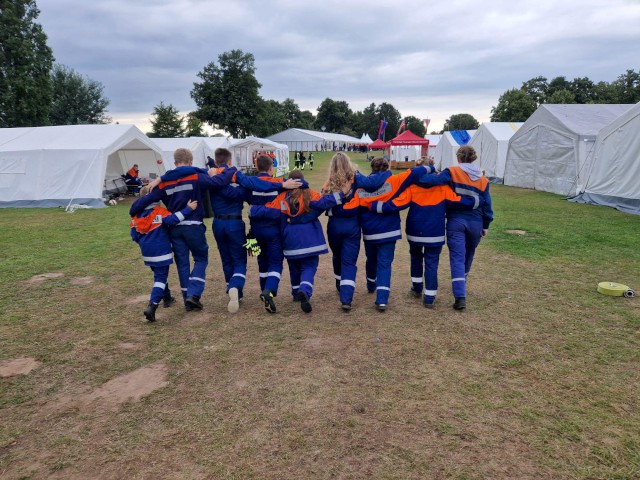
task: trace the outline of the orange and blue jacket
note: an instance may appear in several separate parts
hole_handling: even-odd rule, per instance
[[[188,207],[174,214],[155,203],[150,205],[141,213],[132,217],[130,223],[130,233],[132,240],[139,244],[141,250],[144,263],[149,266],[163,266],[173,263],[173,254],[169,235],[167,229],[172,226],[176,225],[192,214],[192,210]]]
[[[265,218],[278,219],[280,223],[284,256],[289,259],[302,258],[328,253],[328,247],[325,240],[323,229],[318,217],[327,209],[343,203],[345,195],[341,192],[323,195],[313,190],[309,190],[311,199],[307,209],[293,208],[290,202],[291,191],[282,192],[272,201],[264,205],[255,205],[250,208],[250,218]]]
[[[489,226],[493,219],[492,203],[489,191],[489,180],[483,175],[477,180],[472,180],[466,172],[460,166],[456,166],[447,168],[437,175],[428,175],[420,179],[418,185],[426,187],[438,185],[449,185],[457,195],[466,195],[471,197],[475,200],[473,208],[469,210],[459,209],[447,209],[447,218],[455,218],[473,221],[481,221],[485,230],[489,228]]]
[[[448,208],[472,209],[475,203],[475,198],[466,195],[460,196],[456,195],[448,185],[440,185],[428,188],[421,187],[414,184],[405,190],[402,194],[386,202],[375,202],[371,210],[382,213],[395,212],[406,208],[410,208],[405,223],[405,230],[408,242],[424,246],[442,246],[445,242],[445,225],[446,213]]]

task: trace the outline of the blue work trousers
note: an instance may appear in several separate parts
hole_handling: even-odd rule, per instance
[[[261,291],[267,289],[276,297],[283,269],[283,264],[284,260],[281,234],[279,225],[264,226],[255,224],[251,226],[251,232],[255,237],[261,250],[260,254],[257,258],[259,272],[260,286]]]
[[[392,265],[394,257],[395,247],[396,241],[380,243],[373,243],[364,241],[366,257],[365,268],[366,266],[367,288],[370,292],[375,290],[376,294],[376,305],[387,305],[390,292]]]
[[[205,235],[206,227],[202,224],[195,225],[179,225],[170,229],[170,236],[181,287],[183,299],[189,296],[200,298],[204,289],[206,281],[206,270],[208,263],[208,246]],[[192,270],[190,264],[190,254],[193,258],[194,264]]]
[[[357,262],[360,249],[361,237],[361,230],[357,217],[344,218],[334,217],[330,217],[327,227],[327,232],[328,242],[333,255],[332,259],[334,275],[336,282],[336,286],[340,294],[340,300],[342,304],[351,304],[356,286]]]
[[[462,218],[455,218],[453,219],[448,219],[446,229],[447,244],[449,251],[452,286],[454,297],[466,297],[466,280],[471,267],[476,249],[482,237],[482,222],[470,220]]]
[[[314,279],[319,263],[319,256],[316,255],[302,258],[286,259],[289,267],[293,300],[294,298],[295,301],[298,291],[304,292],[311,299],[313,292]]]
[[[247,252],[244,246],[246,241],[244,221],[239,219],[228,220],[224,219],[214,219],[213,224],[213,232],[222,263],[223,271],[227,287],[227,293],[230,288],[237,288],[239,293],[239,297],[242,298],[243,288],[246,280],[247,262]]]
[[[150,296],[150,303],[159,304],[161,300],[169,300],[171,297],[171,293],[168,285],[169,265],[162,266],[150,266],[154,276],[154,282]]]
[[[410,265],[412,288],[415,292],[421,292],[425,304],[433,304],[437,295],[438,283],[438,272],[439,260],[442,249],[442,246],[427,246],[409,242],[410,258]]]

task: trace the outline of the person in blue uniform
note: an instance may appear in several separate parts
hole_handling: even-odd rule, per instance
[[[280,219],[283,248],[283,252],[289,267],[293,300],[299,301],[303,312],[308,313],[312,311],[310,300],[313,294],[314,279],[319,262],[319,255],[328,253],[328,248],[324,236],[323,230],[318,218],[325,210],[343,202],[345,195],[341,192],[337,192],[323,196],[319,193],[307,188],[300,188],[281,193],[272,201],[263,206],[256,205],[251,207],[251,218],[262,216]],[[305,179],[301,171],[295,170],[289,176],[293,179]]]
[[[486,236],[493,217],[491,197],[489,191],[489,183],[479,167],[472,163],[477,159],[477,155],[473,147],[466,145],[459,148],[456,154],[458,166],[446,168],[439,174],[420,179],[419,185],[425,186],[442,185],[450,185],[456,194],[471,196],[475,202],[475,208],[471,210],[448,209],[446,229],[447,245],[449,250],[452,287],[454,298],[453,309],[462,310],[466,309],[467,280],[472,264],[476,249],[482,238]]]
[[[138,194],[143,184],[142,180],[139,177],[139,168],[138,164],[134,164],[131,169],[127,171],[124,177],[125,183],[128,187],[129,192],[133,194]]]
[[[205,234],[206,229],[203,222],[202,194],[208,190],[218,190],[229,184],[236,169],[226,169],[215,176],[199,173],[191,173],[170,181],[160,181],[159,186],[144,197],[138,199],[130,208],[130,216],[138,215],[152,203],[162,201],[168,210],[173,213],[179,212],[187,206],[188,202],[194,200],[198,202],[196,209],[189,219],[185,219],[170,230],[170,236],[181,287],[185,307],[188,311],[195,310],[201,310],[203,306],[200,300],[206,281],[206,268],[208,264],[208,246]],[[174,153],[175,170],[178,171],[191,168],[193,157],[191,151],[185,148],[179,148]],[[190,256],[193,256],[193,269],[190,264]]]
[[[168,229],[189,218],[197,206],[197,201],[188,201],[186,207],[174,214],[160,206],[158,202],[151,203],[139,214],[132,217],[130,223],[130,232],[132,240],[139,244],[144,263],[151,268],[154,276],[154,282],[151,292],[149,302],[143,313],[147,320],[153,323],[156,319],[155,314],[159,304],[162,300],[165,308],[175,303],[175,299],[172,295],[168,283],[169,267],[173,262],[173,254]],[[149,187],[143,187],[140,192],[142,197],[149,193]]]

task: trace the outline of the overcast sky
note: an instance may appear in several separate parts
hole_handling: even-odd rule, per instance
[[[314,112],[325,97],[347,101],[353,110],[361,110],[371,103],[392,103],[403,114],[432,119],[429,130],[441,129],[446,119],[454,113],[470,113],[481,122],[489,120],[491,108],[506,89],[520,87],[522,82],[537,76],[574,78],[588,76],[591,80],[611,82],[628,69],[640,70],[640,0],[503,0],[487,1],[447,0],[436,2],[409,0],[401,2],[370,0],[223,0],[36,0],[41,13],[37,21],[42,24],[57,62],[104,84],[106,97],[110,100],[109,115],[121,123],[134,123],[147,132],[152,109],[162,101],[185,113],[196,109],[190,94],[198,72],[224,52],[237,48],[254,55],[261,97],[280,101],[292,97],[302,109]]]

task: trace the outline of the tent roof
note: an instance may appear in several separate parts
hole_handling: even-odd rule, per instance
[[[570,131],[578,135],[587,136],[596,136],[600,130],[633,106],[633,104],[543,104],[531,115],[524,125],[526,127],[542,123],[555,123],[559,128],[563,126]]]
[[[497,140],[509,140],[519,129],[523,124],[523,122],[484,122],[479,128],[474,136],[478,136],[485,132],[489,134]]]
[[[188,137],[186,138],[152,138],[152,141],[158,145],[164,151],[174,150],[178,148],[187,148],[193,151],[203,139],[196,137]]]
[[[281,144],[270,140],[256,137],[249,136],[243,139],[229,139],[230,148],[247,148],[253,146],[257,146],[260,148],[287,149],[288,149],[288,145]]]
[[[327,132],[320,132],[296,128],[293,128],[277,133],[268,137],[268,139],[276,142],[280,142],[331,141],[350,143],[361,143],[360,139],[346,135]]]
[[[378,148],[389,148],[390,144],[381,140],[382,139],[377,139],[374,141],[367,147],[375,149]]]
[[[127,125],[113,124],[111,125],[80,125],[0,129],[0,150],[9,151],[28,151],[45,149],[52,150],[82,150],[124,148],[131,150],[146,150],[150,149],[160,153],[160,149],[134,125]]]
[[[360,142],[363,143],[367,144],[371,144],[373,141],[367,133],[363,133],[361,139],[360,137]]]
[[[393,146],[402,145],[429,145],[429,140],[421,137],[415,134],[409,130],[405,130],[404,132],[389,141],[389,144]]]
[[[425,135],[425,139],[429,140],[429,147],[435,147],[439,142],[442,136],[443,135],[433,134],[431,135]]]

